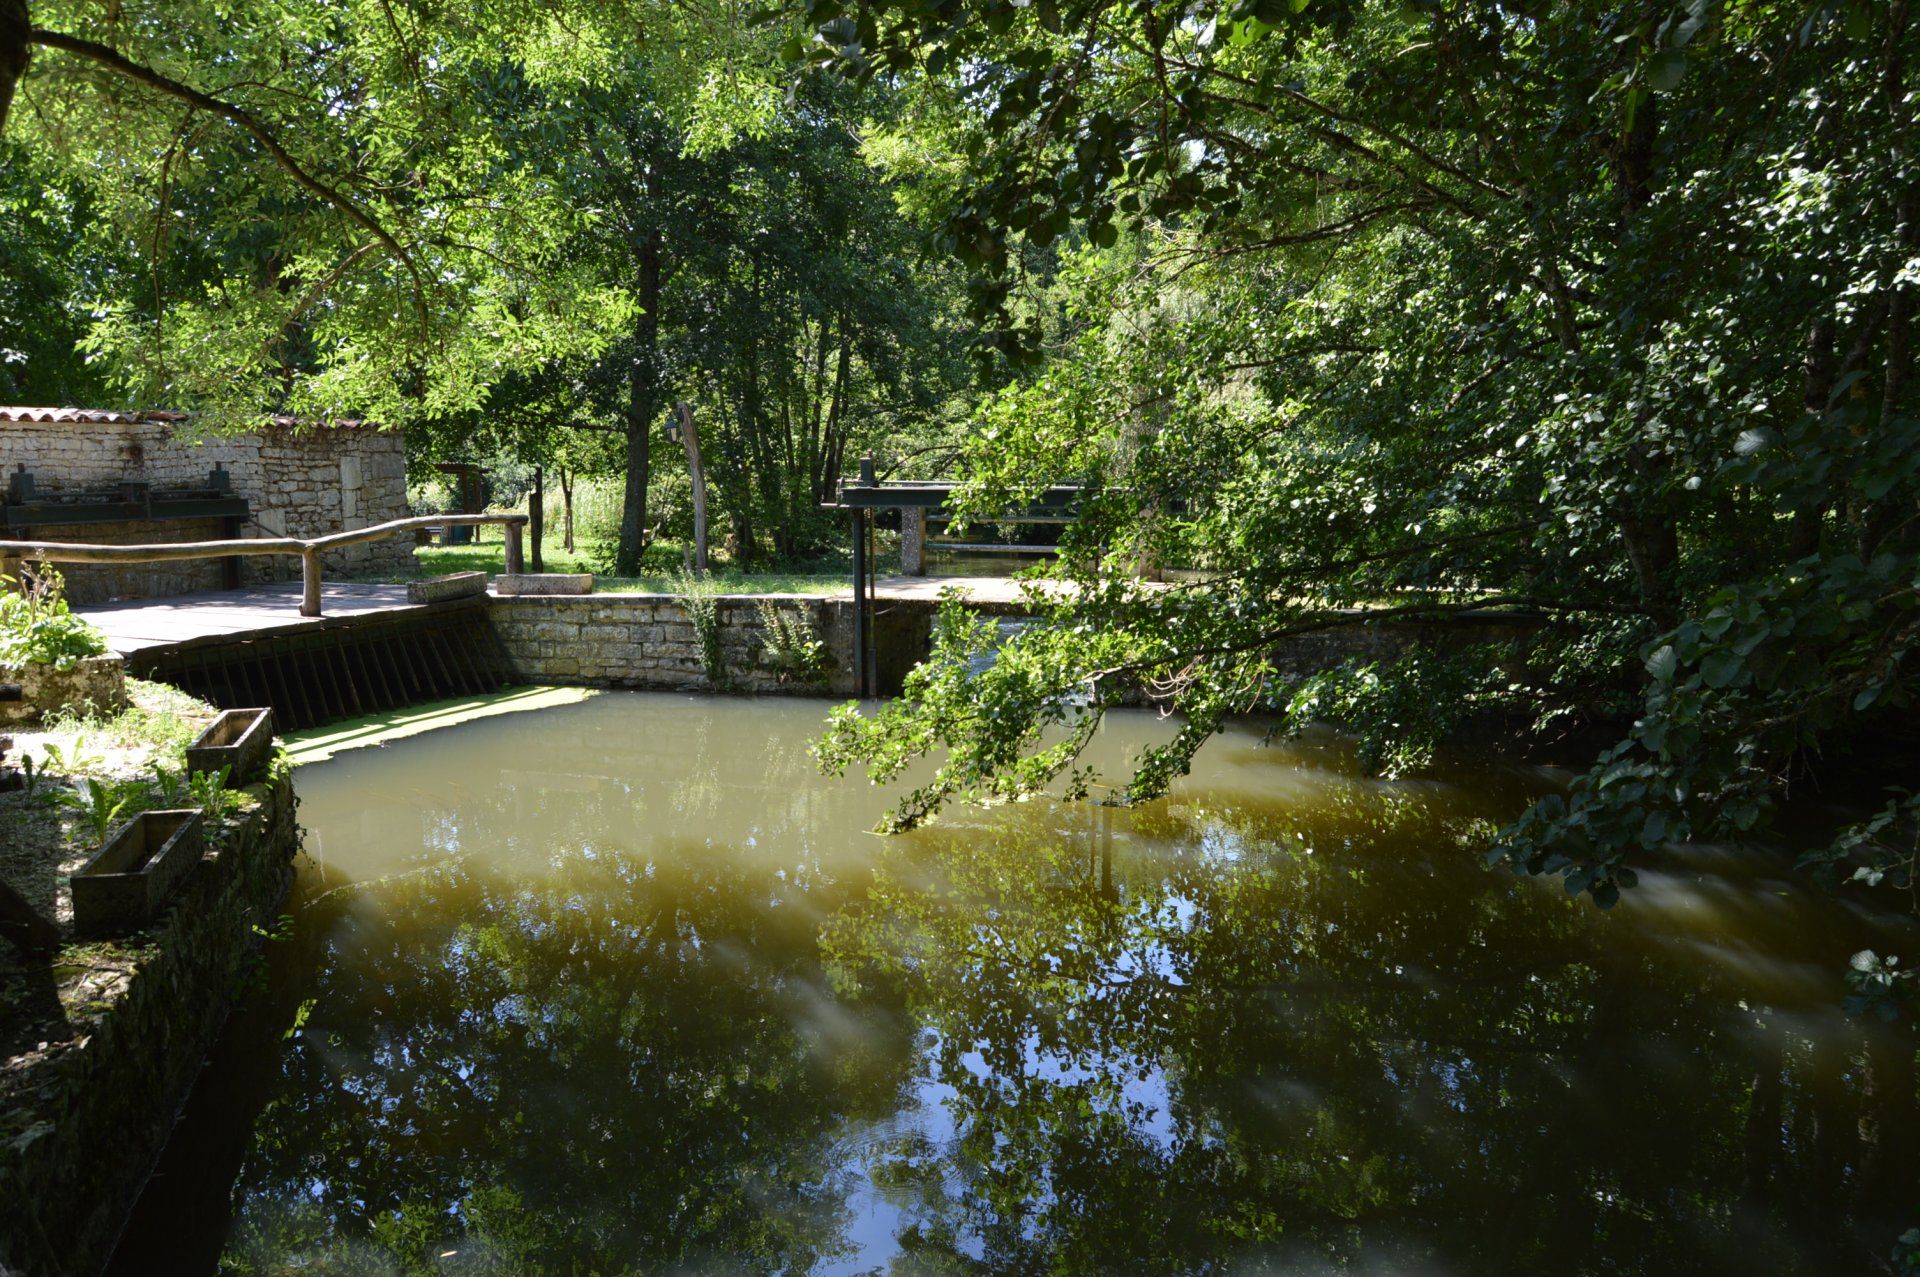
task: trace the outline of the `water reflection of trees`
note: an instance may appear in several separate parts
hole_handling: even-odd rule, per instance
[[[417,852],[391,878],[332,895],[302,921],[323,947],[312,1016],[290,1048],[239,1184],[228,1266],[267,1269],[304,1256],[339,1272],[433,1266],[444,1250],[499,1271],[802,1271],[891,1230],[895,1272],[1148,1272],[1424,1268],[1464,1271],[1855,1271],[1907,1217],[1901,1194],[1918,1178],[1912,1042],[1838,1020],[1835,989],[1793,975],[1834,971],[1822,906],[1683,865],[1660,871],[1612,916],[1481,869],[1469,832],[1528,781],[1382,784],[1303,757],[1285,770],[1250,752],[1170,801],[1132,812],[1031,802],[880,842],[865,839],[841,789],[813,780],[795,734],[760,731],[749,754],[709,711],[643,742],[583,715],[551,748],[522,750],[510,768],[456,758],[436,787],[367,804],[355,828]]]
[[[647,860],[572,855],[539,890],[455,862],[386,884],[377,910],[357,910],[353,894],[337,894],[329,934],[313,1015],[284,1059],[282,1096],[262,1114],[242,1180],[227,1264],[238,1271],[306,1256],[346,1265],[373,1255],[415,1264],[449,1250],[507,1271],[798,1270],[841,1250],[846,1208],[825,1137],[844,1117],[887,1106],[907,1055],[905,1026],[879,1009],[835,1009],[818,979],[813,922],[800,911],[767,908],[768,884],[691,846]]]
[[[1839,1021],[1820,1005],[1766,1009],[1734,977],[1655,935],[1473,868],[1457,838],[1472,806],[1416,789],[1334,785],[1319,804],[1272,808],[1240,799],[1151,808],[1135,817],[1033,806],[889,847],[870,894],[829,926],[829,946],[844,984],[901,997],[938,1036],[929,1067],[951,1091],[956,1173],[929,1196],[920,1254],[989,1271],[1190,1271],[1255,1262],[1461,1265],[1470,1271],[1651,1271],[1682,1263],[1749,1272],[1829,1272],[1868,1263],[1909,1220],[1916,1124],[1912,1042]]]

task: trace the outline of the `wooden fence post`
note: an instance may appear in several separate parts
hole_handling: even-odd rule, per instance
[[[303,617],[321,617],[322,564],[317,550],[308,549],[302,551],[302,571],[303,591],[300,613]]]
[[[524,572],[522,540],[522,526],[520,522],[514,521],[504,523],[505,541],[505,573],[518,575]]]

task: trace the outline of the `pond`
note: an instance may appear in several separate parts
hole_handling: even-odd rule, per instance
[[[213,1272],[1138,1273],[1867,1272],[1920,1217],[1920,1125],[1909,1031],[1848,1019],[1839,1009],[1846,956],[1865,943],[1920,944],[1804,883],[1778,854],[1715,848],[1648,870],[1612,913],[1483,866],[1471,837],[1552,781],[1536,771],[1482,766],[1397,784],[1357,776],[1335,741],[1266,746],[1253,726],[1214,741],[1170,799],[1135,810],[1041,802],[954,814],[910,836],[870,835],[884,792],[817,776],[808,752],[821,704],[631,694],[469,724],[301,769],[297,779],[311,860],[250,1008],[234,1020],[121,1247],[119,1270]],[[1150,714],[1114,715],[1095,746],[1109,768],[1168,730]]]

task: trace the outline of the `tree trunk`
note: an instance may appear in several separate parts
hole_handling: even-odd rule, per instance
[[[659,403],[658,337],[661,272],[659,235],[655,232],[640,247],[639,296],[641,311],[635,335],[636,347],[630,372],[626,425],[627,456],[621,525],[616,555],[616,574],[624,576],[639,575],[646,525],[646,507],[650,473],[650,431]]]
[[[710,570],[708,539],[708,519],[704,468],[692,409],[686,402],[676,403],[674,410],[679,419],[687,458],[692,495],[694,523],[694,569],[704,575]]]
[[[1674,576],[1679,560],[1677,525],[1670,513],[1645,503],[1629,505],[1620,512],[1619,526],[1642,604],[1656,624],[1664,630],[1678,624],[1679,614],[1674,591]],[[1637,467],[1646,481],[1657,482],[1659,477],[1648,467]]]
[[[544,518],[544,473],[542,467],[535,467],[533,474],[533,483],[529,501],[529,534],[532,572],[538,573],[545,572],[543,556]]]
[[[31,60],[32,48],[30,41],[31,23],[26,0],[0,0],[0,133],[4,132],[17,83],[24,74]]]
[[[1903,282],[1895,287],[1887,304],[1884,371],[1879,421],[1882,429],[1903,411],[1913,362],[1911,328],[1915,298],[1914,285]],[[1911,171],[1910,128],[1904,74],[1905,37],[1909,14],[1908,0],[1898,0],[1889,7],[1889,26],[1883,71],[1883,96],[1890,113],[1899,126],[1895,133],[1895,156],[1903,170]],[[1868,510],[1862,522],[1860,552],[1863,559],[1872,557],[1888,533],[1914,516],[1913,493],[1904,483]],[[1910,258],[1920,246],[1920,183],[1909,182],[1899,199],[1896,241],[1903,257]]]
[[[562,469],[559,474],[563,498],[563,548],[570,554],[575,552],[575,536],[573,494],[574,477],[571,471]]]
[[[1644,489],[1638,500],[1630,492],[1619,513],[1619,527],[1642,602],[1657,625],[1666,630],[1679,622],[1675,576],[1679,563],[1678,521],[1671,502],[1672,462],[1664,455],[1649,455],[1639,445],[1645,442],[1651,411],[1643,408],[1635,419],[1635,448],[1629,463]],[[1613,176],[1621,199],[1621,233],[1654,197],[1654,171],[1659,124],[1656,102],[1650,98],[1640,103],[1618,144]]]
[[[730,512],[730,527],[735,565],[744,568],[757,563],[759,555],[751,518],[743,511]]]

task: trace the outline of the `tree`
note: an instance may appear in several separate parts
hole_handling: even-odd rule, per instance
[[[1500,840],[1500,855],[1611,902],[1645,849],[1757,828],[1808,755],[1886,727],[1907,698],[1917,559],[1911,329],[1920,190],[1912,172],[1909,7],[1599,3],[1471,7],[1328,2],[1185,6],[1158,3],[870,5],[848,13],[829,1],[810,6],[819,34],[795,53],[860,75],[910,77],[950,134],[948,244],[976,269],[976,311],[996,326],[989,346],[1036,366],[990,406],[970,458],[973,509],[989,513],[1048,481],[1085,480],[1097,490],[1071,540],[1070,573],[1082,588],[975,678],[961,655],[984,640],[958,619],[903,701],[872,720],[840,716],[826,754],[888,775],[918,753],[945,753],[936,775],[898,815],[911,822],[957,793],[1025,793],[1069,769],[1100,708],[1144,684],[1185,714],[1187,729],[1134,776],[1135,797],[1159,792],[1228,713],[1292,703],[1269,658],[1284,637],[1341,623],[1338,604],[1366,604],[1380,620],[1524,606],[1550,618],[1517,683],[1506,654],[1484,653],[1449,699],[1408,695],[1432,661],[1347,671],[1308,692],[1358,722],[1433,739],[1460,714],[1504,710],[1552,722],[1635,699],[1633,731],[1564,800],[1544,802]],[[1075,322],[1050,349],[1023,302],[1026,251],[1072,238]],[[1206,581],[1163,592],[1139,589],[1126,570],[1144,556],[1205,569]],[[1897,882],[1912,866],[1893,843],[1873,853]]]
[[[366,416],[396,425],[473,410],[498,376],[600,351],[627,324],[635,302],[624,285],[604,286],[565,251],[603,215],[550,182],[532,153],[500,147],[497,126],[533,94],[597,85],[616,73],[622,51],[643,44],[694,133],[716,137],[750,124],[766,94],[750,91],[725,42],[739,11],[726,0],[690,5],[413,7],[402,13],[383,3],[281,6],[269,0],[217,11],[70,3],[10,4],[0,25],[0,74],[12,99],[5,126],[40,161],[86,181],[98,213],[151,289],[104,291],[88,346],[132,401],[196,408],[207,423],[252,421],[263,411]],[[182,252],[197,257],[192,269],[176,275]]]
[[[572,493],[577,477],[617,474],[625,462],[618,429],[597,419],[587,382],[593,366],[577,362],[551,364],[531,372],[509,374],[489,388],[484,405],[477,411],[418,423],[408,434],[409,460],[415,466],[442,459],[478,463],[496,472],[509,468],[523,475],[531,472],[527,558],[534,572],[542,571],[546,533],[542,498],[549,480],[557,481],[564,497],[563,547],[574,551]]]
[[[82,300],[90,281],[119,275],[122,268],[91,234],[96,223],[85,186],[48,170],[12,144],[0,140],[0,215],[10,230],[0,241],[0,399],[17,404],[102,402],[103,389],[98,371],[87,366],[80,349],[88,329]]]
[[[567,254],[610,288],[622,288],[634,300],[629,326],[596,358],[583,383],[597,418],[623,432],[626,458],[622,525],[613,570],[634,575],[651,528],[647,508],[654,438],[669,403],[682,398],[696,405],[713,482],[732,528],[737,560],[750,563],[768,540],[774,557],[789,561],[816,553],[826,544],[819,504],[831,497],[850,440],[880,440],[922,423],[965,387],[952,274],[929,262],[925,245],[861,150],[859,132],[888,106],[884,94],[831,85],[810,85],[756,128],[710,145],[668,110],[647,61],[635,58],[616,82],[592,91],[540,98],[502,126],[509,151],[536,155],[549,181],[608,213],[574,236]],[[550,134],[577,142],[543,147]]]
[[[878,93],[855,95],[845,86],[806,85],[779,133],[737,145],[702,211],[698,247],[685,258],[675,298],[683,316],[674,351],[688,394],[708,405],[702,439],[710,454],[708,467],[729,514],[738,555],[751,559],[764,536],[777,560],[806,559],[836,543],[841,530],[819,507],[833,499],[849,450],[901,439],[922,428],[968,388],[957,307],[958,281],[929,253],[918,230],[895,204],[895,184],[874,171],[850,122],[882,122],[893,105]]]

